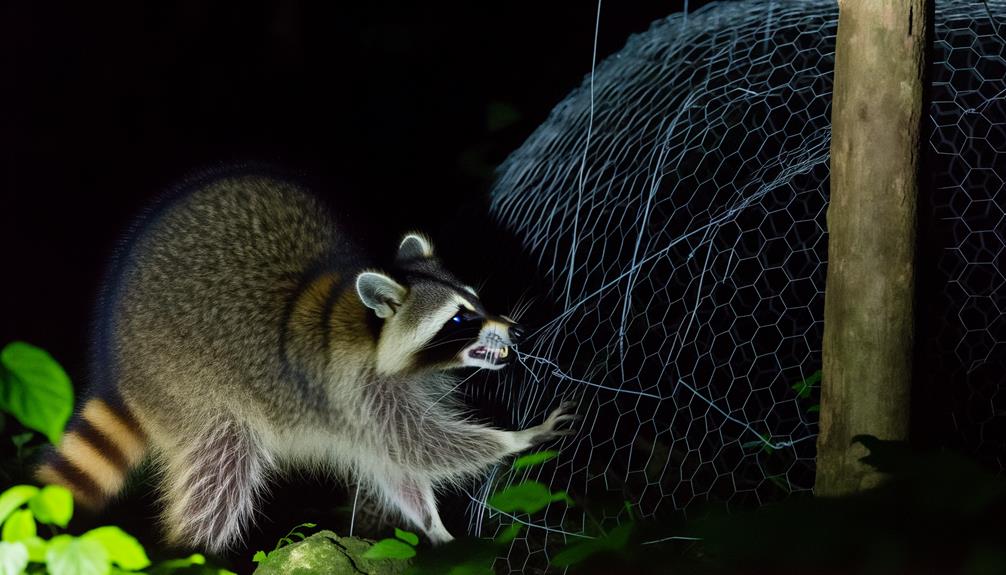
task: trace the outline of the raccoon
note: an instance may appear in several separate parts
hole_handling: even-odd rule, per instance
[[[248,527],[269,477],[285,470],[322,468],[350,478],[439,544],[453,539],[438,515],[435,488],[461,480],[535,444],[570,432],[572,405],[562,404],[541,425],[518,431],[501,430],[469,420],[449,396],[460,368],[502,370],[515,354],[511,350],[524,330],[507,316],[490,314],[474,289],[461,282],[440,263],[427,236],[412,232],[402,238],[392,265],[381,272],[348,237],[318,199],[297,182],[254,172],[214,176],[193,185],[138,226],[110,276],[97,323],[93,367],[94,388],[73,418],[59,446],[41,464],[36,475],[43,482],[67,486],[81,505],[97,509],[121,491],[131,469],[149,460],[159,475],[162,518],[169,542],[221,552],[238,542]]]

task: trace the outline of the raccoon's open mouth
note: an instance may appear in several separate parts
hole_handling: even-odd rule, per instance
[[[485,346],[478,346],[467,351],[469,358],[481,362],[487,363],[493,366],[501,366],[507,363],[511,355],[509,347],[505,346],[497,348],[489,348]]]

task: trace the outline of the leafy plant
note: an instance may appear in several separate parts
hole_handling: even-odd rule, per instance
[[[133,572],[148,569],[152,575],[165,575],[183,569],[192,574],[193,566],[206,575],[226,575],[229,571],[206,566],[204,556],[196,554],[184,559],[169,560],[152,566],[143,546],[135,538],[116,526],[104,526],[92,529],[78,536],[62,533],[72,519],[74,506],[72,494],[64,487],[53,485],[43,487],[21,484],[8,488],[0,496],[0,575],[47,572],[52,575],[98,575]],[[72,412],[74,400],[73,388],[66,372],[46,351],[24,342],[13,342],[0,349],[0,415],[10,414],[26,428],[38,432],[41,436],[29,431],[13,434],[10,439],[17,450],[17,463],[23,464],[37,447],[29,444],[35,437],[44,437],[54,444],[58,443]],[[38,535],[39,524],[47,526],[53,535],[48,541]]]
[[[491,575],[493,563],[496,557],[519,536],[526,524],[517,521],[503,528],[493,540],[469,539],[455,541],[438,548],[435,554],[419,554],[407,573],[411,575]],[[566,491],[553,491],[547,486],[537,481],[527,480],[507,487],[493,494],[488,500],[488,505],[504,513],[519,513],[534,514],[553,503],[562,502],[571,505],[576,504]],[[558,451],[545,450],[516,458],[511,467],[511,472],[541,465],[557,457]]]
[[[79,536],[58,533],[47,541],[38,536],[38,524],[47,525],[55,531],[65,528],[73,515],[73,500],[69,490],[53,485],[40,488],[29,485],[16,485],[0,494],[0,540],[0,575],[19,574],[36,566],[44,569],[51,575],[103,575],[114,573],[135,572],[149,568],[152,574],[165,575],[180,569],[202,566],[201,573],[219,575],[233,575],[228,571],[205,566],[205,558],[197,554],[185,559],[170,560],[152,566],[143,546],[135,538],[116,526],[104,526],[92,529]]]
[[[275,551],[285,546],[299,541],[303,541],[307,536],[301,529],[312,529],[318,526],[315,523],[305,522],[294,527],[283,537],[279,540],[273,550],[267,553],[261,550],[257,551],[251,560],[256,563],[260,563],[264,561]]]
[[[377,542],[369,549],[364,553],[363,557],[369,559],[396,559],[403,560],[413,558],[416,554],[415,546],[419,543],[418,536],[413,533],[395,527],[395,538],[386,538]]]
[[[600,552],[621,552],[625,550],[634,528],[634,522],[630,521],[614,527],[608,533],[596,538],[588,539],[570,544],[556,554],[551,561],[552,566],[565,568],[581,562]]]
[[[805,379],[791,387],[797,394],[800,399],[810,399],[813,388],[818,387],[822,378],[822,370],[817,370]],[[820,411],[820,404],[816,404],[809,406],[806,410],[807,413],[816,413]]]
[[[540,465],[558,456],[558,451],[552,450],[545,450],[518,457],[513,463],[511,469],[515,471],[525,468]]]
[[[37,524],[41,523],[56,528],[65,528],[73,514],[73,502],[71,492],[60,486],[47,486],[41,489],[28,485],[17,485],[0,494],[0,519],[3,523],[2,539],[5,544],[0,549],[0,562],[8,572],[19,573],[26,569],[30,563],[43,563],[52,575],[84,575],[109,573],[114,565],[117,569],[133,571],[150,566],[150,562],[138,541],[117,527],[107,526],[93,529],[78,537],[60,533],[47,542],[37,535]]]
[[[546,486],[539,482],[529,480],[509,487],[491,497],[488,502],[490,506],[500,511],[509,513],[517,511],[530,514],[535,513],[553,502],[562,501],[573,506],[573,501],[564,490],[553,492]]]
[[[47,351],[24,342],[14,342],[5,346],[0,352],[0,409],[12,415],[25,427],[42,433],[54,444],[58,443],[73,408],[73,389],[68,375]],[[28,441],[21,436],[19,448]]]

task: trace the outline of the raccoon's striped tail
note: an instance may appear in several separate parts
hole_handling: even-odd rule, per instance
[[[70,490],[79,505],[94,510],[100,509],[108,500],[118,494],[124,485],[130,470],[142,461],[147,450],[147,441],[145,435],[123,402],[96,396],[88,399],[69,423],[58,447],[49,451],[36,472],[36,477],[41,483],[62,485]]]

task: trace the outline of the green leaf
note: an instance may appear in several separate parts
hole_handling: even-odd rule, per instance
[[[402,530],[398,528],[395,528],[395,537],[413,546],[418,545],[419,539],[417,535],[411,532]]]
[[[821,381],[822,371],[818,370],[800,382],[790,387],[797,392],[799,398],[804,399],[809,398],[813,387]]]
[[[37,487],[29,485],[16,485],[3,492],[0,496],[0,523],[6,520],[10,513],[27,502],[37,494],[39,490]]]
[[[569,496],[565,490],[561,490],[556,492],[551,493],[550,498],[551,502],[563,501],[570,506],[575,506],[574,500]]]
[[[13,542],[36,536],[37,533],[35,520],[31,511],[26,509],[16,511],[10,515],[3,525],[2,532],[2,540],[6,542]]]
[[[478,561],[470,561],[461,564],[452,566],[446,575],[494,575],[495,572],[491,566]]]
[[[624,551],[629,541],[635,524],[630,521],[617,526],[606,535],[595,539],[581,541],[568,546],[556,554],[551,561],[552,566],[564,568],[579,563],[598,552],[617,552]]]
[[[521,511],[527,513],[535,513],[554,501],[565,501],[572,504],[571,500],[564,490],[553,493],[542,483],[535,481],[526,481],[519,484],[511,486],[500,492],[493,495],[488,501],[489,505],[500,511],[507,512]]]
[[[28,550],[24,544],[19,542],[0,542],[0,575],[21,575],[27,567],[30,559]]]
[[[775,449],[769,437],[758,434],[759,440],[749,441],[741,444],[742,449],[749,449],[755,447],[759,447],[768,454],[774,453]]]
[[[260,563],[267,559],[267,555],[264,551],[260,550],[253,555],[252,561],[255,563]]]
[[[68,376],[61,366],[44,350],[23,342],[13,342],[4,347],[0,354],[0,363],[5,369],[5,376],[0,384],[0,408],[14,415],[24,426],[42,433],[54,444],[58,443],[73,408],[73,390]]]
[[[41,523],[55,525],[65,529],[73,513],[73,498],[71,492],[62,486],[54,485],[44,486],[28,503],[29,508],[34,514],[36,519]]]
[[[98,542],[105,550],[110,561],[127,570],[136,570],[143,569],[149,566],[150,562],[142,545],[133,537],[118,527],[114,526],[104,526],[89,531],[80,537],[81,539]]]
[[[14,435],[11,438],[12,442],[16,447],[21,448],[31,440],[34,436],[34,432],[26,432]]]
[[[616,527],[609,532],[607,536],[603,539],[605,547],[610,550],[620,551],[625,549],[634,528],[634,522],[626,522]]]
[[[50,540],[46,554],[46,564],[50,575],[107,575],[111,569],[111,562],[107,552],[100,542],[92,539],[77,538],[67,535],[59,535]]]
[[[627,512],[629,516],[630,520],[635,521],[635,516],[633,504],[630,500],[623,500],[623,507]]]
[[[820,412],[820,404],[816,404],[807,408],[806,412],[809,413],[816,413]]]
[[[386,538],[377,542],[361,556],[365,558],[370,559],[397,559],[401,560],[408,559],[415,556],[416,552],[413,547],[396,539]]]
[[[517,470],[533,466],[539,465],[552,459],[558,456],[558,451],[552,450],[546,450],[519,457],[513,462],[512,467],[513,470]]]
[[[24,544],[28,551],[29,555],[30,562],[45,563],[45,555],[47,548],[47,542],[39,537],[35,536],[21,540],[20,543]]]
[[[792,488],[784,478],[787,477],[784,475],[772,475],[765,478],[769,480],[783,491],[787,493],[791,492]]]
[[[206,561],[205,557],[199,553],[188,556],[190,557],[161,561],[147,571],[152,575],[167,575],[190,568],[194,566],[201,566],[205,565]],[[223,573],[226,571],[221,569],[217,573]],[[203,573],[203,570],[193,572]],[[188,573],[191,571],[184,571],[183,572]]]
[[[310,529],[316,527],[315,523],[306,522],[293,527],[287,534],[279,540],[274,548],[274,551],[279,549],[286,545],[295,543],[294,538],[295,537],[301,541],[307,537],[299,531],[302,528]]]
[[[568,567],[581,562],[591,556],[605,549],[602,545],[597,544],[596,540],[586,540],[575,543],[569,545],[554,555],[550,562],[551,565],[562,568]]]
[[[518,536],[524,526],[522,523],[513,523],[503,530],[500,534],[495,537],[494,542],[498,545],[508,545]]]

